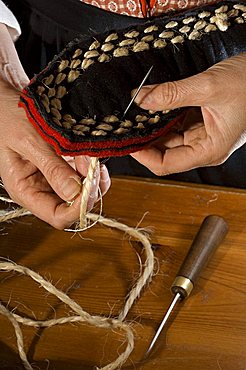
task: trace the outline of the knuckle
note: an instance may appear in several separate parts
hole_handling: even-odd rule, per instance
[[[60,164],[55,163],[51,160],[48,160],[43,163],[43,172],[48,181],[52,183],[55,182],[59,182],[61,179],[64,173],[64,166]]]
[[[26,190],[26,186],[25,182],[19,179],[15,179],[15,177],[11,177],[12,180],[6,183],[5,185],[5,189],[7,192],[9,196],[15,203],[20,205],[21,206],[23,205],[21,200]]]
[[[164,101],[170,106],[174,105],[179,99],[181,92],[180,88],[178,88],[177,84],[174,80],[173,82],[169,82],[165,85],[162,86],[161,93],[161,97],[162,101]]]
[[[32,132],[25,132],[25,136],[24,134],[20,142],[22,150],[23,150],[26,152],[36,156],[37,152],[39,149],[38,138],[35,137]]]

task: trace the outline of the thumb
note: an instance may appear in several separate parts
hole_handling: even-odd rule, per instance
[[[211,77],[211,71],[206,71],[199,74],[182,80],[163,83],[161,84],[143,86],[134,102],[144,109],[149,109],[158,111],[190,106],[201,106],[205,104],[207,105],[210,100],[212,95],[214,96],[215,92],[216,84]]]

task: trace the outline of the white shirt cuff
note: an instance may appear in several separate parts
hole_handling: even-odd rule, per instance
[[[16,41],[20,35],[21,33],[20,25],[19,24],[17,20],[13,14],[4,3],[0,0],[0,23],[5,23],[8,28],[10,34],[13,41]]]

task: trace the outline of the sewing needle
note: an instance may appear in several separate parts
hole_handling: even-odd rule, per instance
[[[130,102],[125,110],[121,119],[122,120],[123,120],[130,107],[134,101],[141,89],[143,85],[147,79],[151,72],[153,68],[153,65],[152,65],[145,76],[135,93]]]

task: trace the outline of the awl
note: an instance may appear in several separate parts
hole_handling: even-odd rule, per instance
[[[153,338],[149,347],[144,357],[146,358],[153,348],[162,330],[177,302],[178,302],[188,297],[193,289],[194,285],[202,270],[207,264],[221,242],[222,242],[228,231],[228,226],[226,222],[222,217],[215,215],[210,215],[204,219],[180,269],[171,287],[171,291],[175,295],[157,331]]]

